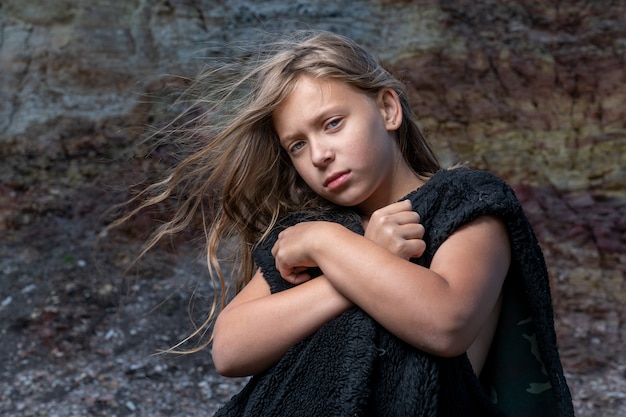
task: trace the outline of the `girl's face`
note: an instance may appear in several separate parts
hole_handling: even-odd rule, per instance
[[[396,201],[422,183],[405,162],[397,146],[394,132],[403,120],[397,94],[391,90],[384,90],[374,98],[340,81],[319,79],[304,74],[297,82],[294,89],[273,113],[274,126],[283,147],[288,153],[295,168],[304,181],[320,196],[336,204],[344,206],[353,206],[365,214]]]

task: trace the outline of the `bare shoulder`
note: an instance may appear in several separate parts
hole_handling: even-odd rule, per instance
[[[466,224],[458,229],[445,240],[435,254],[430,268],[438,273],[452,285],[456,285],[477,297],[489,294],[494,302],[507,275],[511,259],[510,241],[505,224],[501,219],[491,216],[482,216]]]
[[[505,224],[500,218],[493,216],[482,216],[462,226],[449,236],[442,244],[435,256],[452,252],[472,253],[477,256],[484,255],[491,259],[490,254],[500,255],[510,258],[510,245],[509,236]]]

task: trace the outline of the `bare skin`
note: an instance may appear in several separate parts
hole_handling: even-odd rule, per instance
[[[296,88],[274,114],[274,123],[282,143],[300,175],[314,191],[333,202],[352,207],[362,214],[365,236],[358,235],[337,224],[325,222],[309,222],[296,225],[281,232],[272,252],[282,278],[298,286],[273,295],[260,271],[219,315],[215,325],[213,351],[213,359],[218,372],[229,377],[261,373],[281,358],[291,346],[314,332],[322,325],[356,304],[391,332],[413,346],[439,356],[454,356],[467,352],[477,374],[482,368],[499,315],[501,288],[510,264],[510,251],[508,235],[501,221],[491,217],[481,217],[455,231],[438,249],[429,268],[418,266],[408,259],[421,256],[425,248],[419,215],[413,212],[408,201],[393,202],[424,183],[405,163],[395,144],[394,135],[402,117],[397,96],[390,90],[384,90],[375,97],[365,95],[340,83],[313,79],[303,76]],[[311,280],[304,270],[313,266],[319,266],[325,274]]]
[[[216,324],[213,353],[217,371],[228,376],[238,376],[258,373],[266,369],[282,357],[289,348],[356,303],[398,337],[425,351],[442,356],[455,356],[467,351],[477,374],[482,368],[499,314],[499,294],[509,263],[508,238],[500,220],[485,217],[468,224],[453,234],[436,254],[430,269],[420,267],[403,259],[366,238],[330,224],[326,232],[331,234],[333,245],[323,245],[326,249],[320,251],[319,257],[327,259],[319,264],[326,274],[310,281],[305,274],[292,274],[289,262],[285,262],[279,246],[276,251],[282,269],[286,269],[285,278],[289,281],[301,284],[289,290],[272,295],[261,273],[257,272],[251,281],[223,311]],[[340,268],[323,268],[333,263],[333,258],[354,259],[349,266],[342,261]],[[291,236],[282,236],[278,244],[292,246]],[[386,270],[376,274],[378,262],[385,262]],[[290,229],[294,235],[313,231],[307,230]],[[389,277],[394,277],[394,285],[388,285]],[[333,247],[346,248],[340,254]],[[299,265],[316,263],[297,261]]]

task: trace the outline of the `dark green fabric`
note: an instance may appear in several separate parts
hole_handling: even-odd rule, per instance
[[[481,374],[481,380],[492,401],[501,409],[511,416],[558,416],[558,406],[553,388],[549,380],[547,370],[540,356],[532,315],[525,300],[525,294],[517,279],[509,276],[504,288],[504,299],[501,315],[488,358]]]

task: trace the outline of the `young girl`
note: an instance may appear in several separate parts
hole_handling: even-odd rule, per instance
[[[236,71],[232,66],[225,72],[207,71],[204,113],[192,119],[194,139],[203,139],[203,147],[183,161],[168,179],[152,188],[158,194],[143,206],[160,202],[182,189],[186,199],[178,214],[157,232],[152,242],[189,225],[195,213],[202,212],[208,244],[208,260],[227,293],[217,249],[233,247],[239,264],[236,295],[224,308],[225,294],[219,299],[211,350],[217,371],[226,376],[254,375],[247,386],[218,412],[217,416],[467,416],[472,415],[573,416],[571,400],[557,352],[547,274],[540,249],[517,200],[508,185],[488,173],[459,168],[441,169],[418,126],[402,84],[350,39],[326,32],[306,32],[260,51],[254,67],[234,83],[214,82]]]

